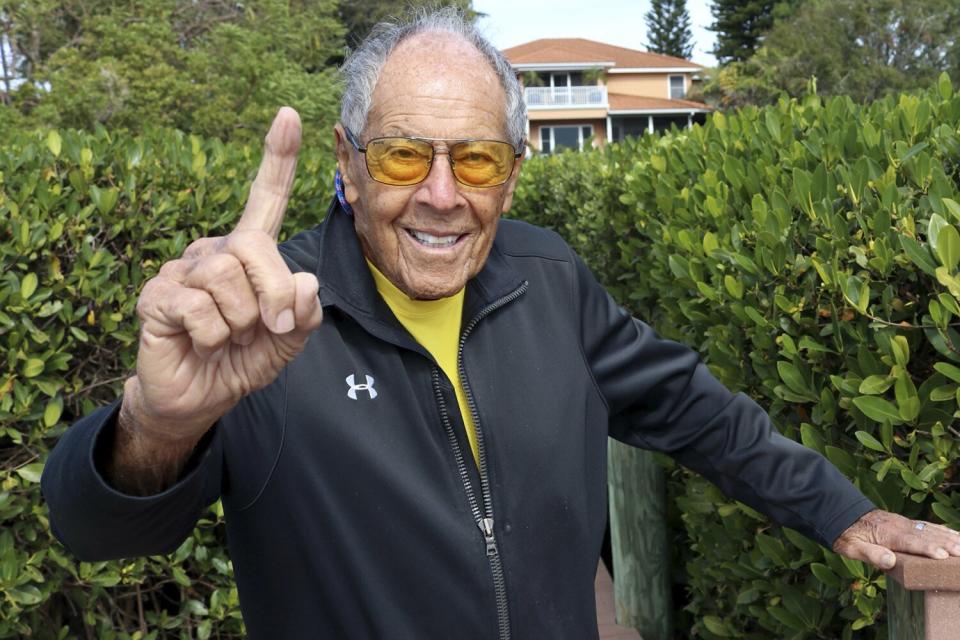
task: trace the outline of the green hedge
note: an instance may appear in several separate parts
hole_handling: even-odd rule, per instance
[[[958,480],[958,430],[953,424],[960,400],[960,274],[960,98],[944,76],[933,91],[860,106],[845,98],[784,101],[774,107],[714,115],[707,125],[583,154],[564,154],[527,163],[514,211],[520,217],[561,229],[616,296],[665,335],[696,347],[722,382],[759,400],[783,433],[826,455],[877,504],[891,510],[960,527],[960,500],[953,490]],[[671,469],[671,489],[685,529],[681,570],[689,595],[687,620],[697,638],[885,638],[884,575],[812,544],[797,533],[773,526],[744,505],[724,499],[711,484],[679,469]]]
[[[196,237],[228,231],[241,208],[258,162],[259,150],[163,132],[132,139],[100,130],[92,134],[65,132],[8,137],[0,149],[0,349],[7,359],[0,380],[0,637],[173,638],[241,637],[242,626],[219,508],[210,510],[191,537],[172,556],[107,563],[78,563],[53,540],[37,483],[49,449],[73,420],[119,395],[121,382],[132,369],[136,350],[135,300],[141,284]],[[303,155],[285,226],[286,231],[313,225],[324,214],[331,189],[332,159],[309,153]]]
[[[960,379],[960,280],[956,274],[960,253],[960,100],[945,79],[933,92],[861,107],[843,99],[808,99],[714,118],[707,126],[607,147],[604,151],[532,159],[525,164],[513,215],[561,230],[619,299],[665,334],[697,347],[722,381],[761,400],[783,432],[825,453],[875,501],[892,510],[960,525],[960,505],[951,490],[957,473],[954,416]],[[197,236],[224,232],[239,214],[260,150],[163,132],[132,138],[102,131],[13,135],[0,144],[0,342],[7,361],[0,389],[0,637],[236,637],[243,633],[219,509],[212,509],[186,543],[172,556],[111,563],[76,563],[52,539],[37,481],[49,448],[72,420],[116,396],[134,361],[136,332],[133,309],[139,285]],[[670,475],[682,545],[678,545],[690,604],[678,637],[727,638],[883,638],[883,575],[843,560],[722,497],[704,480],[672,467]],[[311,226],[322,215],[329,197],[332,157],[303,153],[285,231]]]

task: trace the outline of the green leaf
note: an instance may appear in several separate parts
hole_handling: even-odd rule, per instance
[[[915,145],[908,150],[900,159],[901,162],[905,162],[915,156],[922,151],[929,147],[929,142],[922,142]]]
[[[39,589],[33,585],[25,585],[10,589],[8,593],[11,599],[18,604],[29,606],[38,604],[44,599],[43,595]]]
[[[860,617],[852,622],[851,627],[850,625],[851,630],[856,631],[872,625],[874,621],[869,617]]]
[[[890,402],[881,398],[873,396],[861,396],[853,399],[853,402],[860,411],[869,418],[877,422],[889,421],[893,424],[899,424],[903,422],[898,409]]]
[[[824,449],[824,442],[823,437],[815,427],[807,423],[802,423],[800,428],[801,434],[801,441],[803,445],[818,452],[823,453]]]
[[[866,313],[869,305],[870,295],[869,282],[863,280],[857,276],[850,275],[843,284],[843,293],[848,302],[862,313]]]
[[[800,395],[809,396],[810,392],[808,389],[801,373],[797,367],[791,363],[783,361],[777,361],[777,368],[782,380],[791,390]]]
[[[934,502],[931,507],[934,513],[947,525],[955,529],[960,528],[960,511],[942,504],[938,502]]]
[[[934,276],[937,265],[930,254],[929,250],[918,242],[914,238],[904,235],[900,235],[899,238],[902,248],[912,262],[924,272],[931,276]]]
[[[945,293],[940,293],[937,297],[940,303],[955,316],[960,316],[960,305],[953,296]]]
[[[58,422],[62,413],[63,405],[63,401],[62,397],[58,395],[47,403],[43,417],[43,422],[46,427],[51,427]]]
[[[950,225],[942,217],[935,213],[934,212],[929,220],[927,230],[927,238],[930,245],[934,250],[936,252],[938,252],[939,241],[939,237],[941,230]]]
[[[746,605],[758,601],[762,595],[759,589],[755,588],[750,588],[739,593],[735,602],[739,605]]]
[[[862,381],[859,387],[859,392],[868,395],[878,395],[883,393],[889,389],[894,383],[894,379],[886,375],[870,375]]]
[[[37,358],[28,358],[24,364],[22,371],[23,375],[28,378],[31,378],[36,376],[43,372],[44,368],[44,361]]]
[[[917,490],[925,490],[927,487],[925,482],[919,478],[918,474],[907,468],[902,468],[900,472],[901,477],[906,484],[910,487]]]
[[[758,547],[765,556],[772,560],[777,564],[781,566],[786,567],[789,563],[783,543],[778,539],[766,534],[758,534],[756,538]]]
[[[56,130],[51,130],[48,134],[46,141],[47,146],[50,151],[55,157],[59,157],[61,152],[62,142],[61,137]]]
[[[847,556],[840,556],[840,560],[849,573],[848,574],[849,577],[858,578],[866,578],[865,574],[864,565],[861,561],[846,557]]]
[[[930,391],[930,400],[934,402],[943,402],[953,400],[959,388],[956,384],[950,384],[944,385],[935,388]]]
[[[936,249],[941,264],[951,271],[955,270],[960,259],[960,234],[954,226],[950,225],[945,225],[939,232],[938,243]]]
[[[20,295],[24,300],[28,300],[37,289],[38,281],[37,275],[32,272],[25,275],[22,280],[20,286]]]
[[[905,371],[901,371],[896,380],[895,387],[895,394],[900,415],[905,421],[909,422],[915,419],[919,415],[920,409],[920,402],[916,388],[909,376]]]
[[[839,588],[842,583],[839,577],[828,567],[824,564],[820,563],[811,563],[810,568],[814,576],[822,583],[830,587]]]
[[[960,204],[954,200],[949,198],[942,198],[941,201],[948,212],[958,221],[960,221]]]
[[[715,234],[711,232],[704,233],[704,235],[702,243],[704,251],[704,253],[708,256],[714,251],[719,248],[719,244],[717,238]]]
[[[905,367],[909,363],[910,355],[909,343],[905,337],[899,335],[892,338],[891,343],[891,347],[893,354],[896,363],[902,367]]]
[[[798,631],[803,631],[807,630],[807,627],[800,618],[781,607],[777,606],[772,606],[767,609],[770,614],[780,622],[791,629]]]
[[[867,432],[860,430],[862,431],[856,431],[854,435],[858,441],[866,447],[874,451],[883,452],[884,447],[874,436]]]
[[[724,285],[726,289],[731,296],[739,300],[742,299],[744,290],[742,281],[728,274],[724,276]]]
[[[951,364],[943,362],[934,363],[934,369],[955,382],[960,383],[960,368]]]
[[[19,468],[16,472],[18,475],[29,483],[39,483],[44,466],[44,463],[38,462],[36,463],[32,463]]]
[[[939,76],[937,85],[939,94],[944,101],[950,100],[953,95],[953,90],[949,74],[944,71]]]
[[[98,208],[103,215],[109,214],[114,208],[118,199],[118,190],[112,187],[102,190],[101,189],[99,201],[97,205]]]
[[[731,637],[735,635],[730,628],[718,616],[707,615],[702,618],[703,623],[711,633],[723,637]]]
[[[187,587],[191,586],[191,581],[190,579],[181,567],[175,565],[172,568],[172,576],[175,582],[176,582],[182,586]]]

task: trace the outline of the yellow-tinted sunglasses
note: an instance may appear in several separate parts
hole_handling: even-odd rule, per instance
[[[381,137],[370,140],[366,146],[361,146],[356,137],[348,128],[344,127],[347,138],[357,151],[364,154],[366,167],[371,178],[375,181],[394,186],[407,186],[417,184],[425,180],[429,173],[436,154],[435,142],[442,142],[446,144],[451,169],[457,181],[465,186],[485,188],[503,185],[512,174],[516,158],[520,157],[514,146],[506,142],[493,140],[444,140],[410,137]]]

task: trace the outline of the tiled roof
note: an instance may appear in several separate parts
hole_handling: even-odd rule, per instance
[[[709,106],[702,103],[686,100],[646,97],[613,93],[609,93],[608,97],[609,111],[634,110],[672,110],[681,111],[694,109],[711,110]]]
[[[536,40],[503,50],[504,54],[512,64],[543,64],[588,62],[598,63],[614,63],[614,68],[670,68],[689,67],[691,71],[703,68],[685,59],[626,48],[580,38],[554,38]]]

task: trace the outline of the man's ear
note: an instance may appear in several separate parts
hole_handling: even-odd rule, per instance
[[[517,181],[519,178],[521,167],[526,155],[526,146],[524,143],[523,152],[519,157],[515,159],[514,168],[510,178],[504,186],[505,190],[503,203],[501,209],[501,213],[506,214],[512,206],[512,200]]]
[[[349,204],[355,203],[359,195],[355,178],[354,167],[351,161],[351,153],[352,145],[347,139],[342,123],[337,123],[333,129],[336,156],[338,165],[342,178],[344,190],[344,196]]]

